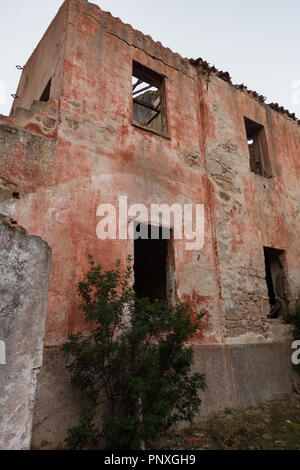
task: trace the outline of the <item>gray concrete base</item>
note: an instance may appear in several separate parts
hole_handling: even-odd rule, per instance
[[[270,344],[218,345],[207,345],[195,346],[195,370],[206,375],[208,388],[206,392],[201,394],[202,404],[199,420],[211,414],[222,411],[226,408],[242,408],[252,406],[257,406],[263,402],[280,395],[292,393],[293,389],[292,379],[291,348],[291,343],[274,343]],[[38,396],[35,409],[32,448],[37,449],[59,449],[64,447],[64,441],[68,428],[77,423],[80,407],[80,400],[78,395],[70,386],[69,377],[64,366],[63,356],[59,350],[54,348],[46,348],[44,352],[44,360],[38,386]]]
[[[37,396],[35,406],[33,422],[32,449],[41,449],[46,450],[59,449],[63,449],[65,445],[64,442],[69,428],[77,424],[80,412],[80,396],[77,391],[72,388],[70,382],[70,376],[65,367],[65,360],[60,348],[52,347],[44,349],[43,365],[39,376],[37,388]]]
[[[293,392],[291,355],[292,351],[290,343],[273,343],[269,344],[257,344],[198,346],[195,349],[195,369],[205,373],[207,380],[207,391],[201,394],[202,402],[200,418],[205,417],[213,413],[223,411],[226,407],[235,409],[239,408],[254,407],[278,395],[289,394]]]

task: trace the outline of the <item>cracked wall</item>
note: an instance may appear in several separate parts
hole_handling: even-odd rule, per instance
[[[208,106],[208,124],[206,146],[207,171],[214,185],[216,201],[214,214],[217,239],[219,266],[221,281],[226,335],[229,342],[284,340],[289,337],[288,328],[282,319],[267,319],[270,310],[265,271],[263,246],[285,250],[286,274],[289,288],[288,297],[291,306],[300,293],[299,272],[300,250],[296,235],[300,231],[299,208],[299,162],[300,136],[299,127],[291,120],[282,117],[246,94],[239,92],[228,83],[216,77],[211,77],[208,88],[203,92]],[[250,168],[248,148],[244,124],[244,116],[260,123],[265,128],[273,176],[268,178],[253,173]]]
[[[50,266],[51,251],[48,245],[38,237],[28,236],[23,228],[9,218],[0,215],[0,342],[5,345],[5,361],[0,362],[0,450],[22,450],[30,448],[31,443],[33,412],[34,407],[37,377],[42,365],[43,347]]]
[[[295,121],[264,104],[253,95],[231,85],[226,74],[203,70],[203,62],[197,63],[183,58],[88,2],[81,0],[68,0],[63,6],[23,71],[20,84],[20,103],[28,109],[14,107],[14,113],[2,132],[16,137],[5,137],[3,168],[0,172],[4,185],[14,184],[23,188],[24,197],[4,203],[3,210],[23,223],[32,232],[46,238],[53,248],[53,260],[46,333],[46,345],[53,346],[61,344],[69,333],[84,326],[79,314],[76,285],[87,268],[87,253],[91,251],[106,267],[111,267],[114,257],[124,259],[127,253],[133,253],[133,242],[125,240],[100,241],[96,238],[97,208],[101,202],[116,203],[119,195],[127,195],[129,204],[143,201],[148,207],[152,203],[203,203],[205,207],[205,245],[199,252],[186,252],[180,239],[174,241],[175,284],[177,297],[186,299],[194,309],[206,308],[206,320],[198,341],[210,343],[245,341],[270,341],[274,338],[287,340],[290,332],[280,319],[276,321],[267,318],[269,305],[265,274],[263,245],[285,250],[290,303],[297,297],[299,286],[298,262],[299,250],[293,234],[299,230],[299,164],[299,127]],[[133,60],[165,77],[166,116],[170,138],[150,134],[132,125],[131,77]],[[45,53],[46,42],[50,42],[49,63],[53,62],[53,51],[58,43],[61,56],[61,82],[49,103],[27,102],[34,97],[21,88],[28,74],[36,75],[38,58]],[[273,176],[267,179],[251,172],[244,122],[244,116],[265,127]],[[9,149],[23,157],[10,162]],[[34,134],[34,145],[23,143]],[[55,32],[59,32],[59,43],[55,41]],[[64,291],[70,292],[69,299],[64,296]],[[30,150],[24,155],[24,147]],[[36,161],[30,153],[38,156]]]
[[[231,84],[226,73],[206,69],[203,62],[185,59],[85,0],[67,0],[25,67],[21,78],[18,94],[10,118],[0,117],[0,145],[2,159],[0,163],[0,211],[19,221],[30,232],[42,237],[52,248],[52,262],[45,336],[45,367],[39,381],[39,394],[35,417],[34,447],[39,448],[62,445],[67,426],[74,423],[76,407],[71,400],[72,393],[58,371],[64,369],[59,350],[69,333],[86,328],[79,307],[76,286],[88,268],[88,252],[106,268],[112,268],[116,259],[126,260],[127,254],[133,254],[134,243],[130,240],[100,240],[96,238],[97,208],[102,202],[117,205],[120,194],[128,196],[128,205],[141,202],[149,208],[151,204],[205,204],[205,242],[202,250],[186,252],[184,240],[174,240],[172,260],[172,280],[175,286],[174,298],[185,300],[193,313],[205,308],[202,330],[194,340],[199,351],[199,372],[203,356],[210,385],[206,398],[206,411],[220,407],[246,404],[250,394],[250,405],[272,396],[271,387],[263,394],[264,374],[255,377],[255,363],[261,363],[265,351],[269,351],[265,364],[275,393],[285,392],[291,389],[287,371],[280,384],[280,372],[270,367],[273,349],[282,358],[281,366],[288,370],[288,345],[275,347],[291,340],[290,329],[281,319],[268,319],[269,305],[264,262],[263,246],[285,250],[289,302],[291,306],[300,292],[300,246],[296,236],[300,228],[300,168],[299,163],[300,127],[292,116],[264,103],[259,95]],[[164,77],[168,139],[132,126],[132,66],[134,60]],[[267,179],[251,172],[244,116],[264,126],[273,176]],[[241,374],[247,375],[248,352],[253,365],[246,383],[254,384],[249,393],[239,382]],[[51,74],[50,102],[42,103],[37,101]],[[219,387],[217,404],[214,393],[217,382],[228,384],[228,400],[222,399],[223,389]],[[219,377],[218,355],[225,364]],[[211,364],[208,351],[215,351]],[[266,347],[256,347],[257,343],[266,343]]]

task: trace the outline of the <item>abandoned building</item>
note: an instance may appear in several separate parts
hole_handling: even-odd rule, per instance
[[[84,328],[76,287],[88,268],[88,252],[107,268],[112,268],[117,258],[135,257],[135,288],[138,294],[167,299],[173,296],[188,303],[192,312],[206,309],[201,331],[194,342],[196,368],[207,375],[208,389],[203,395],[201,416],[231,408],[256,405],[274,396],[292,392],[295,378],[291,360],[291,330],[282,317],[300,295],[300,122],[292,114],[242,85],[233,84],[228,73],[219,71],[204,61],[183,58],[86,0],[66,0],[23,69],[10,115],[0,117],[0,339],[6,348],[6,359],[0,365],[0,447],[7,448],[59,449],[63,447],[67,429],[77,422],[80,403],[70,385],[60,348],[70,333]],[[186,251],[183,240],[99,240],[96,235],[97,209],[100,203],[117,204],[119,195],[127,195],[129,204],[205,204],[205,240],[202,250]]]

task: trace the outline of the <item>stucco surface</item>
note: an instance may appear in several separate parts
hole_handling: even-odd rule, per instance
[[[205,310],[201,331],[194,340],[195,346],[212,348],[203,357],[204,369],[217,379],[218,373],[224,379],[224,391],[208,394],[206,408],[214,410],[227,403],[254,403],[271,395],[271,390],[255,377],[267,368],[275,394],[289,389],[289,377],[284,370],[287,359],[285,349],[278,346],[275,353],[281,372],[271,365],[272,345],[291,341],[291,329],[281,318],[271,319],[264,259],[264,246],[283,251],[288,303],[291,308],[300,293],[300,247],[298,236],[300,229],[300,122],[277,106],[265,104],[257,93],[251,93],[243,86],[234,86],[228,78],[230,74],[211,69],[203,62],[185,59],[85,0],[66,0],[24,68],[11,116],[0,116],[0,212],[17,220],[32,234],[42,237],[52,247],[52,261],[44,345],[56,349],[66,341],[69,333],[85,328],[76,287],[88,268],[88,252],[106,268],[111,268],[118,258],[125,262],[127,255],[134,254],[133,240],[98,240],[96,232],[98,222],[97,209],[101,203],[110,203],[117,207],[119,195],[127,196],[128,204],[143,203],[149,209],[151,204],[205,204],[205,238],[202,250],[186,251],[185,240],[173,240],[174,262],[174,298],[188,302],[192,314]],[[132,84],[132,66],[134,60],[164,77],[164,86],[168,139],[133,125]],[[251,172],[244,117],[264,127],[270,162],[269,178]],[[42,417],[37,417],[38,429],[42,429],[39,441],[51,442],[55,427],[49,431],[51,439],[44,439],[41,419],[47,420],[45,398],[41,397]],[[254,358],[249,365],[253,387],[246,391],[246,359],[248,348]],[[37,101],[51,77],[51,90],[48,104]],[[50,380],[55,397],[55,386],[63,392],[53,366]],[[57,408],[53,415],[59,417],[60,401],[56,400]],[[265,344],[266,358],[259,361]],[[243,375],[238,375],[240,359]],[[70,423],[74,417],[70,410]],[[61,443],[62,433],[56,442]]]
[[[47,300],[50,268],[51,251],[47,244],[38,237],[28,235],[21,227],[0,215],[0,340],[4,342],[6,351],[6,361],[0,365],[0,449],[11,450],[30,449],[31,442],[32,422],[37,378],[42,362]]]

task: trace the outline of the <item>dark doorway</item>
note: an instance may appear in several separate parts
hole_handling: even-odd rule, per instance
[[[148,239],[143,239],[139,238],[134,241],[134,271],[135,279],[134,288],[136,295],[140,298],[147,297],[152,301],[156,299],[167,301],[167,269],[168,247],[169,239],[163,239],[164,231],[160,226],[159,231],[159,239],[151,239],[151,225],[146,226],[143,226],[146,233],[148,233]],[[140,232],[142,224],[136,224],[136,231]]]
[[[272,248],[264,247],[266,279],[270,306],[270,311],[269,318],[277,318],[286,312],[288,304],[287,298],[286,279],[284,267],[284,251]]]

